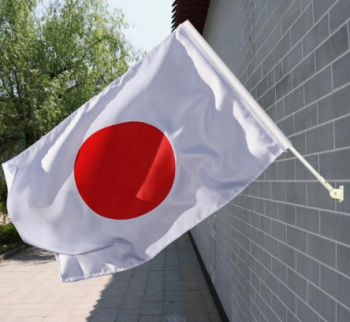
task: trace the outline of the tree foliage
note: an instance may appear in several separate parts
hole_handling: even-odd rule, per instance
[[[127,27],[121,12],[117,10],[111,12],[103,0],[48,0],[44,1],[28,0],[0,0],[0,162],[20,152],[31,145],[85,102],[98,93],[107,85],[126,71],[130,63],[136,60],[142,53],[136,51],[126,39],[121,31]],[[4,200],[4,192],[0,192],[0,202]],[[0,179],[0,189],[4,190],[4,186]]]

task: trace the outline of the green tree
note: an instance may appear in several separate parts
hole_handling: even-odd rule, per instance
[[[112,81],[126,72],[129,64],[137,60],[142,54],[134,49],[122,33],[123,28],[127,28],[123,15],[119,10],[111,11],[103,0],[48,0],[44,1],[28,0],[0,0],[0,161],[3,161],[30,146],[85,102],[98,93]],[[0,204],[6,197],[6,187],[0,177]]]

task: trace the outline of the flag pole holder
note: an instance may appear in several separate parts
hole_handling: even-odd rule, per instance
[[[344,186],[342,185],[337,189],[335,188],[325,180],[325,178],[321,176],[301,154],[292,146],[290,146],[289,149],[302,163],[318,180],[329,192],[331,198],[336,199],[340,202],[339,203],[343,202],[344,198]]]

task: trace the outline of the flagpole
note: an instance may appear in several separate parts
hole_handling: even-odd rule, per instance
[[[340,201],[341,203],[344,199],[344,186],[342,185],[337,189],[332,187],[332,185],[327,182],[324,177],[321,176],[312,166],[293,146],[290,146],[289,149],[301,162],[318,180],[329,192],[331,197]]]
[[[245,104],[247,109],[251,111],[256,118],[262,125],[272,136],[284,150],[288,149],[291,145],[291,143],[277,126],[266,113],[244,86],[215,52],[188,20],[182,24],[188,35],[197,46],[198,48],[208,60],[220,73],[226,81],[238,95]]]
[[[337,189],[333,188],[306,160],[292,145],[283,133],[271,119],[257,102],[221,59],[193,26],[188,20],[183,23],[184,28],[189,36],[209,61],[221,74],[246,104],[251,111],[262,124],[271,134],[284,150],[289,149],[319,181],[329,192],[331,197],[340,201],[341,203],[344,199],[344,186],[341,186]]]

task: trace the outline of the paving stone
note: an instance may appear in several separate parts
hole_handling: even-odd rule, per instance
[[[7,294],[4,297],[0,296],[0,321],[25,322],[49,321],[54,322],[76,322],[80,321],[99,322],[181,322],[202,321],[217,322],[221,321],[188,236],[185,234],[169,246],[151,261],[137,268],[120,273],[83,281],[68,283],[60,283],[57,276],[57,268],[54,257],[50,253],[33,248],[0,263],[0,294]]]

